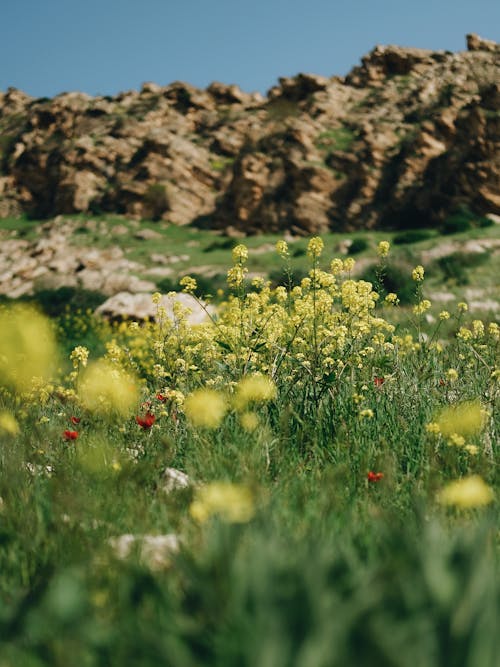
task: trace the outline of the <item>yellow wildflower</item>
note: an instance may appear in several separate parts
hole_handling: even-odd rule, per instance
[[[289,251],[287,242],[283,240],[280,240],[276,242],[276,251],[280,257],[285,258],[289,257]]]
[[[431,307],[431,303],[429,300],[425,299],[423,300],[413,307],[413,313],[416,315],[420,315],[424,313]]]
[[[211,429],[215,429],[219,426],[227,411],[227,402],[222,394],[212,389],[198,389],[187,396],[184,401],[184,412],[189,421],[196,427],[203,427]]]
[[[480,401],[469,401],[443,409],[436,420],[441,432],[445,437],[449,437],[453,434],[468,436],[474,435],[480,432],[484,423],[484,414],[481,408]]]
[[[17,435],[20,430],[19,425],[14,415],[7,411],[2,411],[0,414],[0,432],[2,431],[10,435]]]
[[[193,293],[197,288],[197,282],[193,277],[189,276],[185,276],[180,279],[179,283],[185,293]]]
[[[450,318],[450,314],[448,311],[444,310],[439,313],[439,319],[443,321],[446,320],[448,320]]]
[[[213,516],[217,515],[224,521],[228,523],[247,523],[253,516],[255,511],[253,495],[247,487],[227,482],[213,482],[196,490],[194,499],[190,507],[190,514],[198,523],[203,523]]]
[[[390,243],[387,241],[380,241],[378,245],[377,252],[380,257],[385,257],[389,254],[390,248]]]
[[[319,258],[324,248],[324,244],[323,240],[319,237],[314,237],[310,239],[308,244],[307,253],[308,257],[312,259]]]
[[[92,412],[102,413],[115,412],[123,416],[130,414],[138,402],[138,387],[136,379],[128,373],[117,367],[107,360],[101,359],[89,365],[82,375],[81,381],[78,390],[78,396],[83,405]]]
[[[457,480],[448,484],[438,495],[438,499],[441,504],[454,506],[461,509],[470,509],[484,506],[490,503],[494,500],[494,495],[493,491],[483,480],[479,475],[473,475],[468,477]]]
[[[422,265],[418,265],[413,269],[412,274],[412,279],[417,282],[422,282],[424,279],[424,268]]]
[[[448,443],[450,446],[463,447],[465,444],[465,438],[462,436],[456,433],[452,433],[448,438]]]
[[[244,244],[239,244],[233,248],[232,253],[232,258],[234,263],[245,263],[248,258],[248,249]]]
[[[355,259],[351,257],[346,259],[343,262],[343,270],[348,273],[352,271],[355,265]]]
[[[458,378],[458,373],[455,369],[451,368],[446,372],[447,377],[450,382],[455,382]]]
[[[464,302],[459,302],[457,306],[459,311],[464,312],[466,312],[468,309],[468,305]]]
[[[234,405],[237,410],[244,410],[246,406],[252,402],[263,402],[275,399],[277,393],[275,383],[269,378],[260,374],[253,374],[245,377],[237,384],[234,400]]]
[[[258,416],[255,412],[245,412],[240,415],[240,422],[243,429],[248,432],[254,432],[258,427],[260,422]]]
[[[49,320],[32,308],[24,305],[11,306],[0,309],[0,382],[12,386],[17,390],[21,391],[29,389],[33,377],[38,377],[47,380],[56,368],[57,356],[55,337]]]

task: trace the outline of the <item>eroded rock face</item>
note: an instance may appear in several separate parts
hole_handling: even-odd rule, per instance
[[[139,219],[168,220],[179,225],[191,223],[228,230],[233,234],[288,230],[296,234],[311,234],[327,230],[434,224],[460,206],[467,206],[477,213],[500,215],[500,45],[472,34],[467,36],[467,51],[456,53],[377,45],[345,79],[304,74],[280,79],[267,95],[247,94],[234,85],[212,83],[205,91],[180,81],[164,87],[151,83],[113,97],[92,97],[79,93],[66,93],[50,99],[34,99],[15,89],[0,94],[0,217],[26,212],[37,217],[52,217],[61,213],[118,213]]]

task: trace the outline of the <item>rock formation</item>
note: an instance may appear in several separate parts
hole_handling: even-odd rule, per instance
[[[97,213],[114,212],[130,216],[251,233],[287,230],[300,235],[327,230],[432,225],[464,205],[479,214],[500,214],[500,45],[469,34],[467,51],[456,53],[379,45],[344,78],[306,75],[280,79],[266,97],[242,92],[237,86],[214,83],[204,91],[179,81],[163,88],[149,82],[138,92],[125,92],[113,97],[92,97],[79,93],[64,93],[52,99],[33,99],[14,88],[0,94],[0,218],[24,213],[41,218],[76,212]]]

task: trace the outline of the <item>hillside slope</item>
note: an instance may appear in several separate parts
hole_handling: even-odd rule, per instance
[[[377,47],[344,78],[302,74],[281,80],[266,96],[243,93],[238,87],[215,83],[204,90],[179,82],[163,87],[148,82],[139,92],[126,92],[113,97],[92,97],[79,93],[64,93],[52,99],[34,99],[15,89],[0,94],[0,218],[25,213],[38,218],[76,212],[111,213],[224,229],[233,228],[249,233],[288,230],[300,234],[339,230],[433,225],[461,207],[479,214],[500,214],[500,45],[469,34],[467,51],[456,53],[396,47]]]

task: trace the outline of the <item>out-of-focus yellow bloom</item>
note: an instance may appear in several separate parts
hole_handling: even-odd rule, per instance
[[[438,423],[434,422],[430,422],[426,424],[425,429],[428,433],[430,433],[434,435],[439,435],[440,433],[440,427]]]
[[[185,398],[183,407],[185,415],[192,424],[196,427],[214,429],[218,427],[227,411],[227,402],[224,396],[219,392],[212,389],[200,389],[191,393]]]
[[[47,381],[57,367],[57,351],[54,333],[49,320],[32,308],[22,305],[16,305],[0,309],[0,383],[13,387],[18,391],[23,391],[29,389],[33,377],[39,377]]]
[[[470,445],[465,445],[464,449],[470,454],[474,456],[478,454],[479,452],[479,448],[475,445],[474,445],[468,444]]]
[[[16,435],[19,433],[20,429],[19,425],[14,415],[7,411],[2,411],[0,414],[0,432],[2,431],[11,435]]]
[[[362,418],[369,419],[373,418],[374,414],[373,410],[369,409],[364,409],[359,412],[359,416]]]
[[[443,409],[436,419],[440,431],[445,437],[449,437],[453,434],[465,436],[471,436],[480,432],[484,424],[484,413],[478,400],[474,401],[469,401]]]
[[[417,282],[422,282],[424,279],[424,268],[422,265],[418,265],[413,269],[412,274],[412,279]]]
[[[380,257],[385,257],[389,254],[390,248],[390,243],[387,241],[380,241],[378,245],[377,252]]]
[[[246,523],[253,517],[255,512],[253,496],[251,492],[247,487],[226,482],[213,482],[196,490],[195,497],[190,507],[190,514],[198,523],[203,523],[213,516],[217,515],[224,521],[228,523]]]
[[[483,480],[479,475],[473,475],[468,477],[457,480],[448,484],[438,495],[438,499],[441,504],[454,506],[461,509],[470,509],[484,506],[490,503],[494,500],[494,495],[493,491]]]
[[[122,416],[128,416],[135,408],[139,398],[139,391],[136,379],[131,375],[107,360],[102,359],[90,364],[85,370],[82,375],[78,390],[79,401],[90,411],[102,414],[111,413],[116,413]]]
[[[446,375],[449,381],[451,382],[455,382],[458,378],[458,371],[457,373],[456,369],[450,368],[446,373]]]
[[[260,422],[258,417],[255,412],[245,412],[240,415],[240,422],[244,430],[248,432],[254,432],[258,427]]]
[[[274,382],[269,378],[260,374],[254,374],[245,377],[238,382],[234,398],[234,405],[237,410],[244,410],[251,402],[262,402],[272,400],[276,398],[277,392]]]
[[[465,439],[463,436],[456,433],[452,433],[448,438],[448,444],[452,446],[461,447],[465,446]]]

